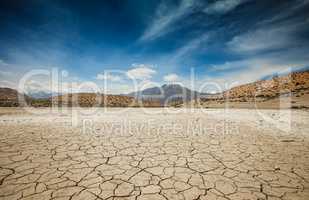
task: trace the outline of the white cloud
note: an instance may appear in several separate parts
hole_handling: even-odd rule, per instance
[[[179,78],[179,76],[178,75],[173,73],[174,74],[169,74],[163,77],[164,81],[167,82],[176,82]]]
[[[136,68],[131,69],[127,71],[127,76],[130,78],[140,80],[146,80],[151,79],[154,74],[156,74],[156,72],[153,68],[152,70],[152,66],[148,66],[143,64],[138,65],[136,64],[131,65]]]
[[[140,39],[142,41],[152,40],[157,38],[167,33],[171,30],[171,25],[175,23],[176,21],[185,16],[192,11],[194,4],[195,0],[181,0],[181,1],[178,7],[173,9],[168,5],[167,5],[165,1],[162,2],[157,10],[155,15],[154,20],[151,24],[146,30]]]
[[[266,50],[283,48],[292,45],[294,45],[293,40],[290,36],[291,29],[289,29],[285,27],[275,27],[277,28],[267,29],[260,29],[237,36],[235,36],[229,43],[228,41],[228,46],[232,51],[237,52],[246,52],[261,51]]]
[[[14,83],[10,81],[4,80],[0,80],[0,87],[4,87],[11,88],[15,89],[16,88],[15,83]]]
[[[249,0],[220,0],[211,4],[204,9],[204,12],[208,14],[224,14],[235,9],[236,7],[245,2]]]
[[[25,91],[30,92],[48,91],[51,89],[47,86],[49,86],[49,82],[44,81],[43,83],[43,81],[39,81],[32,79],[28,81],[27,81],[24,86],[25,90]]]
[[[209,71],[215,71],[219,72],[221,71],[232,70],[244,68],[248,67],[248,65],[256,65],[256,63],[259,63],[258,60],[255,60],[253,59],[249,61],[247,60],[229,61],[228,61],[222,64],[211,65]]]
[[[118,84],[111,84],[109,85],[101,91],[105,94],[127,94],[134,91],[134,86],[131,84],[120,84],[116,83]]]
[[[122,79],[120,76],[108,74],[104,73],[106,74],[97,74],[96,79],[101,80],[107,80],[115,82],[121,81]]]

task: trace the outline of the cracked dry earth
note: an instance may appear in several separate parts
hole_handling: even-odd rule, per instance
[[[178,113],[168,113],[162,109],[150,109],[146,112],[141,109],[132,109],[119,113],[119,109],[110,109],[109,113],[102,109],[91,115],[81,113],[82,109],[74,109],[65,113],[61,112],[49,114],[31,114],[18,109],[0,108],[0,199],[88,199],[134,199],[141,200],[164,199],[191,200],[195,199],[220,200],[235,199],[262,200],[309,200],[309,115],[308,111],[300,111],[282,112],[271,110],[260,111],[259,114],[253,110],[195,110],[188,112],[180,109]],[[291,127],[282,129],[287,124],[286,115],[290,115]]]

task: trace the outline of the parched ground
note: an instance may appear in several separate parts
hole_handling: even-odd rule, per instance
[[[261,110],[185,109],[173,110],[136,108],[127,110],[116,109],[98,110],[74,109],[44,114],[48,109],[32,109],[32,114],[16,108],[0,108],[0,199],[108,199],[176,199],[191,200],[195,199],[220,200],[231,199],[266,200],[309,200],[309,112],[298,110]]]

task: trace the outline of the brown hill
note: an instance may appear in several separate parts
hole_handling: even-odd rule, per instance
[[[130,97],[118,95],[107,95],[92,93],[75,93],[73,94],[67,94],[54,97],[53,97],[49,100],[51,100],[53,105],[64,106],[74,106],[89,107],[98,106],[117,107],[125,107],[132,106],[136,103],[133,97]]]
[[[120,107],[135,106],[135,101],[133,97],[122,96],[118,95],[107,95],[91,93],[83,93],[67,94],[45,99],[35,99],[21,93],[20,93],[13,89],[9,88],[0,88],[0,107],[14,107],[27,105],[37,107],[48,107],[53,105],[60,106],[77,106],[86,107],[97,106]],[[21,102],[23,96],[24,95],[25,102]]]
[[[10,107],[21,106],[25,105],[25,102],[21,101],[24,99],[27,102],[31,101],[30,100],[30,98],[26,95],[20,93],[16,90],[9,88],[0,88],[0,107]]]
[[[303,72],[294,72],[288,75],[273,78],[269,80],[263,80],[235,87],[222,93],[214,95],[208,95],[193,102],[193,105],[204,107],[223,107],[225,102],[231,102],[235,104],[235,107],[251,107],[257,103],[263,107],[278,107],[284,97],[291,107],[309,107],[309,71]],[[92,93],[76,93],[72,94],[67,94],[45,99],[34,99],[24,94],[26,104],[37,107],[47,107],[52,105],[61,106],[74,106],[89,107],[96,106],[119,107],[126,107],[130,106],[135,107],[139,106],[150,107],[159,107],[161,106],[160,102],[149,99],[136,101],[134,97],[131,97],[119,95],[108,95]],[[0,106],[10,107],[21,106],[25,105],[25,102],[21,102],[19,101],[23,95],[15,90],[8,88],[0,88]],[[174,102],[176,107],[182,102]]]
[[[206,98],[200,98],[198,102],[194,103],[203,106],[218,107],[214,104],[221,104],[227,102],[264,102],[276,99],[279,99],[279,97],[288,96],[295,98],[303,96],[309,93],[309,70],[304,72],[294,72],[287,75],[273,78],[269,80],[263,80],[243,85],[238,86],[230,89],[222,93],[213,95]]]

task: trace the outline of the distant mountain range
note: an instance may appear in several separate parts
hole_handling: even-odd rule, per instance
[[[149,101],[150,100],[157,101],[161,103],[163,105],[187,102],[197,98],[199,95],[199,93],[191,90],[178,84],[165,84],[160,87],[156,87],[148,88],[144,90],[130,93],[125,95],[129,96],[134,97],[139,100]]]
[[[287,75],[277,76],[274,77],[269,80],[262,80],[251,83],[238,86],[217,94],[210,94],[200,93],[189,89],[178,84],[166,84],[159,87],[155,87],[136,92],[134,92],[124,95],[108,95],[92,93],[82,93],[64,94],[60,95],[42,92],[38,93],[22,94],[11,88],[0,88],[0,106],[6,106],[11,107],[16,106],[20,106],[20,102],[21,96],[29,105],[36,106],[45,106],[43,107],[54,105],[75,106],[79,105],[83,107],[96,106],[121,107],[133,106],[157,107],[166,106],[181,106],[188,102],[192,102],[196,100],[200,100],[200,102],[220,104],[226,101],[241,102],[265,101],[290,92],[300,95],[307,94],[309,90],[309,71],[303,71],[301,72],[293,72]]]
[[[37,99],[44,99],[51,98],[51,97],[60,95],[62,94],[50,92],[40,91],[31,91],[26,93],[29,97]]]
[[[50,93],[42,91],[36,91],[28,92],[24,95],[29,105],[36,106],[42,106],[44,107],[54,105],[75,106],[79,105],[83,107],[95,106],[123,107],[130,106],[139,106],[152,107],[171,106],[179,106],[186,102],[190,101],[199,97],[199,93],[191,90],[178,84],[166,84],[159,87],[155,87],[146,89],[142,91],[135,92],[125,95],[109,95],[90,93],[84,93],[62,94]],[[23,94],[17,92],[16,90],[8,88],[0,88],[0,106],[19,106],[18,100]]]

